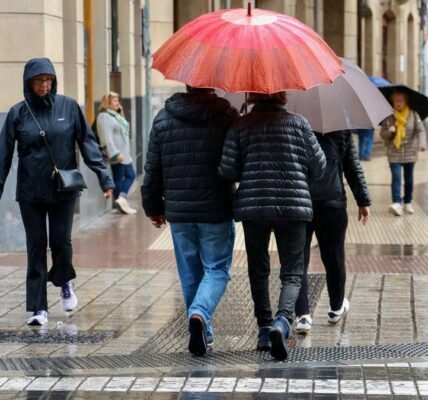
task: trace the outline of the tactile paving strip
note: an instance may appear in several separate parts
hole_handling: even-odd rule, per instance
[[[324,348],[290,349],[289,358],[287,362],[276,362],[267,352],[247,351],[233,351],[229,352],[215,351],[203,357],[192,357],[186,352],[166,354],[158,353],[131,355],[96,356],[78,357],[32,358],[6,358],[0,359],[0,371],[43,371],[48,370],[53,374],[62,370],[71,369],[79,369],[83,370],[94,369],[102,369],[107,370],[125,368],[161,368],[182,367],[190,369],[194,367],[244,365],[256,364],[262,366],[283,365],[288,362],[335,362],[337,361],[402,359],[428,356],[428,343],[419,343],[415,344],[396,344],[376,346],[332,347]]]
[[[213,324],[215,335],[215,348],[224,351],[234,351],[251,350],[255,348],[257,335],[257,328],[256,321],[253,315],[253,304],[246,270],[235,270],[233,278],[223,299],[216,312]],[[174,316],[157,334],[133,354],[172,353],[181,352],[183,348],[187,348],[188,334],[187,320],[184,307],[180,307]],[[325,284],[325,274],[308,274],[308,288],[310,308],[313,311]],[[273,310],[277,309],[276,304],[279,295],[281,284],[279,277],[279,268],[271,270],[270,292]]]

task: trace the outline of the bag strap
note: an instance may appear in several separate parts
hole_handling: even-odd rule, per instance
[[[54,172],[58,173],[58,170],[53,154],[52,150],[49,144],[46,136],[46,132],[42,129],[39,123],[26,100],[25,103],[36,125],[39,130],[39,133],[48,150],[49,155],[54,168]]]

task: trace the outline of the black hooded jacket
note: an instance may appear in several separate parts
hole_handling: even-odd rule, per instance
[[[75,100],[69,97],[56,94],[57,86],[55,70],[50,60],[46,58],[30,59],[25,66],[23,79],[24,91],[24,97],[30,106],[46,136],[53,152],[56,163],[59,169],[73,169],[77,167],[76,156],[76,141],[87,166],[97,174],[102,191],[115,187],[110,172],[103,163],[103,159],[93,135],[79,106]],[[56,182],[52,178],[53,166],[46,147],[39,134],[39,130],[23,100],[10,109],[0,134],[0,198],[11,166],[15,144],[17,141],[19,159],[16,198],[18,202],[47,203],[65,200],[77,196],[77,192],[66,193],[57,191]],[[55,76],[50,94],[42,97],[38,96],[32,91],[29,83],[30,79],[41,74],[49,74]]]
[[[169,222],[218,223],[232,219],[233,184],[218,177],[217,172],[228,127],[239,115],[229,102],[212,92],[195,91],[188,93],[177,93],[167,100],[164,109],[160,111],[154,120],[149,143],[144,181],[141,190],[143,206],[147,216],[156,216],[165,215]]]

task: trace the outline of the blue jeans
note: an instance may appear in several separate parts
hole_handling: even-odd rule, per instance
[[[401,168],[403,168],[404,174],[404,200],[403,198],[405,204],[411,203],[413,198],[413,188],[414,186],[413,179],[414,163],[390,163],[390,167],[392,175],[391,192],[392,190],[392,199],[393,203],[401,203]]]
[[[374,138],[374,129],[360,129],[358,130],[359,142],[359,155],[360,159],[369,160],[371,156]]]
[[[223,223],[216,224],[200,223],[174,223],[170,224],[177,266],[188,316],[196,313],[203,318],[207,328],[207,334],[213,336],[211,321],[213,314],[225,291],[230,278],[230,272],[235,235],[235,227],[233,221]]]
[[[114,193],[116,198],[119,196],[126,197],[135,179],[135,172],[132,163],[127,164],[123,164],[117,163],[119,164],[112,164],[111,166],[113,174],[113,177],[115,185],[115,189]]]

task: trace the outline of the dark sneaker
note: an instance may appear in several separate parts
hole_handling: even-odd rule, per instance
[[[328,322],[331,324],[335,324],[346,315],[350,307],[350,306],[349,302],[347,298],[344,298],[344,300],[341,309],[336,311],[332,311],[330,307],[328,314]]]
[[[74,287],[73,283],[70,281],[61,287],[60,297],[61,297],[60,303],[63,310],[63,311],[67,312],[71,312],[75,310],[78,304],[78,301],[76,296],[74,292]]]
[[[207,350],[206,333],[206,329],[205,324],[203,320],[199,315],[193,314],[189,320],[189,329],[190,335],[189,344],[188,348],[191,354],[197,356],[204,356]]]
[[[48,315],[47,311],[43,310],[38,311],[34,312],[33,316],[28,319],[27,324],[31,326],[41,326],[47,323],[48,321]]]
[[[275,318],[275,319],[269,332],[269,336],[272,344],[271,346],[270,353],[275,359],[282,361],[288,359],[288,347],[287,340],[289,336],[290,332],[290,325],[287,319],[283,316],[279,316]]]
[[[269,335],[269,331],[270,333],[271,326],[267,326],[265,327],[260,327],[259,330],[257,346],[257,350],[260,351],[270,351],[271,347],[271,341]]]

